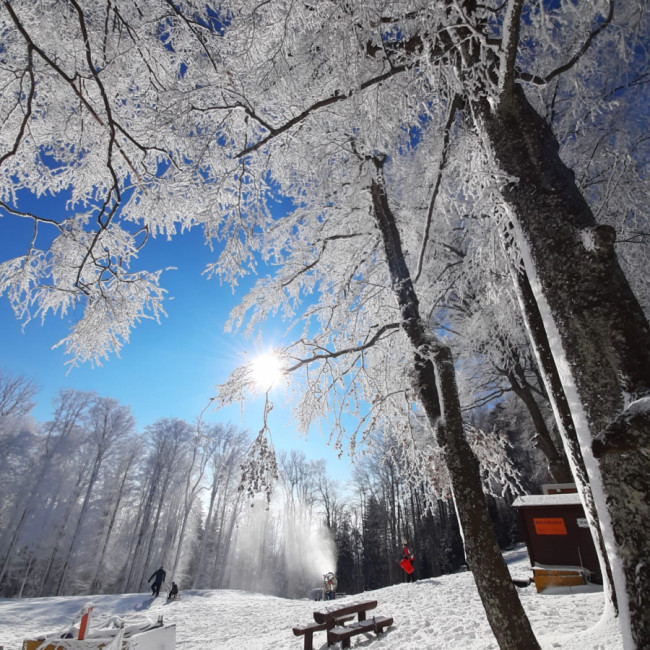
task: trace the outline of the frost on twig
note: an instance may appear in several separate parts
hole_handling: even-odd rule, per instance
[[[239,490],[245,492],[252,501],[259,493],[264,494],[269,505],[275,482],[278,480],[278,468],[276,454],[270,436],[270,431],[267,425],[267,417],[273,406],[266,395],[264,413],[264,424],[257,437],[251,446],[247,456],[241,467],[242,472]]]
[[[445,460],[444,451],[436,442],[427,425],[416,416],[411,428],[412,436],[392,437],[392,442],[386,448],[387,456],[404,468],[402,474],[415,484],[423,480],[429,488],[426,492],[431,507],[436,499],[448,499],[452,497],[451,482]],[[524,493],[520,473],[514,462],[511,444],[504,432],[497,429],[487,431],[465,422],[464,429],[469,443],[480,464],[484,493],[502,499],[509,493],[514,496]]]
[[[32,248],[27,255],[12,259],[0,264],[0,296],[6,294],[17,317],[26,323],[35,318],[43,320],[50,314],[63,316],[80,315],[69,334],[53,347],[64,346],[71,366],[86,362],[99,365],[113,353],[118,354],[128,340],[133,327],[145,318],[158,321],[165,313],[162,305],[166,291],[158,285],[161,271],[129,271],[130,260],[137,255],[137,237],[114,224],[96,235],[86,230],[82,221],[70,223],[52,243],[47,251]],[[89,241],[95,239],[95,253],[88,254]]]

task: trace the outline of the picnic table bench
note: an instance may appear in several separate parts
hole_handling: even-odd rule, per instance
[[[313,612],[315,622],[304,626],[294,627],[292,632],[297,636],[304,636],[304,650],[313,650],[313,634],[317,631],[327,631],[327,645],[329,646],[341,641],[343,648],[350,648],[350,638],[354,635],[373,631],[377,634],[381,633],[384,628],[390,626],[393,622],[392,617],[380,617],[374,616],[370,619],[366,619],[366,612],[377,607],[377,600],[372,600],[336,607],[329,607]],[[356,614],[357,620],[347,627],[345,623],[354,620]]]

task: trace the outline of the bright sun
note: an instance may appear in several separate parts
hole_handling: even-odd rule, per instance
[[[267,353],[259,356],[252,361],[252,374],[255,382],[261,390],[268,391],[280,382],[284,373],[283,372],[280,359],[274,353]]]

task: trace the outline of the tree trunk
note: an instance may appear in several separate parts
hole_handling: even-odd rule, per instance
[[[465,438],[451,350],[429,335],[419,315],[419,303],[402,250],[400,236],[380,178],[372,180],[371,193],[375,220],[382,238],[394,292],[401,314],[403,329],[413,347],[414,355],[414,386],[429,423],[443,452],[451,481],[459,520],[463,533],[467,563],[472,572],[492,630],[501,650],[532,650],[540,648],[531,626],[519,599],[495,537],[482,487],[478,461]]]
[[[25,561],[26,566],[25,570],[19,591],[17,595],[17,599],[21,599],[27,580],[35,559],[35,557],[30,551],[27,555],[26,562]]]
[[[205,588],[205,579],[201,583],[198,578],[203,576],[206,572],[204,565],[206,556],[208,536],[212,525],[212,521],[214,506],[217,490],[216,477],[213,477],[213,481],[208,510],[205,521],[203,537],[202,537],[198,563],[197,564],[197,571],[193,579],[192,588],[196,589],[202,586]]]
[[[55,594],[57,596],[62,596],[71,560],[77,546],[81,528],[87,512],[91,494],[98,475],[102,460],[101,455],[101,450],[96,457],[83,501],[81,510],[77,518],[74,531],[64,560]]]
[[[543,320],[526,274],[523,270],[511,267],[511,273],[514,279],[525,322],[536,355],[538,366],[550,400],[564,445],[567,458],[571,466],[573,477],[581,497],[601,566],[602,576],[605,593],[615,612],[619,613],[611,568],[597,511],[578,437],[573,421],[570,408],[553,357],[551,347],[545,332]]]
[[[118,491],[112,511],[110,520],[104,538],[103,545],[96,564],[95,572],[91,581],[91,592],[96,592],[100,587],[101,583],[100,578],[102,567],[117,515],[122,499],[123,492],[131,465],[135,457],[133,455],[129,456],[127,464],[123,471]]]
[[[132,536],[127,554],[128,560],[128,571],[125,572],[125,578],[122,590],[124,592],[134,589],[140,590],[140,584],[135,582],[135,577],[140,571],[140,559],[145,541],[145,536],[148,532],[155,493],[155,485],[150,476],[148,487],[146,486],[143,497],[140,501],[140,505],[134,529],[138,533]]]
[[[223,567],[220,567],[219,562],[221,555],[222,546],[224,542],[225,530],[226,509],[228,502],[228,492],[234,468],[231,462],[228,462],[228,474],[223,482],[223,489],[219,494],[216,510],[218,518],[215,523],[216,536],[215,545],[215,554],[211,577],[211,587],[216,589],[217,585],[222,586]]]
[[[241,493],[237,491],[231,514],[227,532],[224,539],[223,546],[216,549],[216,558],[222,557],[222,561],[218,566],[218,573],[216,581],[212,588],[221,588],[225,586],[225,570],[228,565],[228,559],[230,554],[230,550],[237,521],[238,514],[240,513],[240,507]],[[230,563],[232,566],[234,563]]]
[[[66,532],[69,528],[69,522],[71,518],[73,509],[80,497],[85,479],[85,475],[88,463],[80,469],[78,477],[72,492],[66,499],[67,503],[65,511],[61,521],[56,528],[57,532],[55,540],[48,562],[47,566],[42,578],[40,587],[37,595],[41,597],[49,582],[50,574],[53,568],[55,559],[66,535]]]
[[[160,488],[159,496],[156,508],[154,519],[149,532],[149,538],[146,547],[146,552],[142,566],[140,577],[136,584],[139,591],[145,583],[145,577],[149,569],[149,566],[152,558],[154,542],[157,534],[161,516],[165,502],[166,494],[170,476],[168,472]]]
[[[532,440],[534,445],[543,453],[548,462],[548,469],[554,480],[558,483],[573,483],[573,476],[565,457],[557,449],[549,431],[539,406],[526,382],[519,379],[514,371],[509,371],[507,377],[513,391],[526,407],[535,427],[535,435]]]
[[[558,144],[551,130],[528,101],[518,85],[507,99],[493,112],[486,102],[477,107],[478,124],[500,169],[517,181],[506,183],[500,191],[511,210],[517,241],[570,407],[582,449],[612,565],[623,628],[628,630],[639,648],[650,638],[650,478],[647,451],[650,447],[650,327],[617,262],[614,248],[615,232],[611,227],[598,225],[575,183],[573,174],[558,156]]]
[[[7,570],[28,513],[32,513],[34,507],[43,497],[40,490],[47,482],[47,477],[56,456],[68,441],[79,422],[82,414],[88,403],[88,394],[63,391],[57,399],[55,412],[53,420],[49,424],[44,446],[44,454],[39,468],[31,467],[27,474],[33,477],[29,490],[29,496],[18,523],[13,529],[12,536],[0,570],[0,585]],[[59,430],[58,436],[54,433]]]
[[[0,584],[1,584],[7,572],[18,538],[27,514],[28,508],[31,502],[31,497],[27,506],[24,507],[20,518],[17,524],[14,528],[11,539],[0,570]]]

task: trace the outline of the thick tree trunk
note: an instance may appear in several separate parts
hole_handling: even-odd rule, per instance
[[[613,608],[618,614],[618,606],[614,589],[613,576],[593,494],[570,409],[552,353],[551,347],[545,332],[543,320],[526,274],[521,268],[510,268],[514,280],[527,329],[537,358],[538,367],[546,388],[555,416],[576,485],[579,490],[601,566],[604,589]]]
[[[444,456],[450,477],[459,521],[463,534],[467,564],[472,572],[492,630],[501,650],[534,650],[539,646],[518,596],[496,540],[482,487],[478,461],[465,438],[451,350],[428,335],[419,313],[419,303],[402,250],[400,236],[382,184],[373,179],[371,190],[375,219],[382,237],[394,291],[401,314],[403,328],[414,350],[414,382],[418,397]]]
[[[557,142],[550,128],[530,105],[521,88],[517,87],[495,112],[486,104],[478,108],[478,124],[500,169],[515,180],[502,186],[502,194],[509,207],[526,270],[540,311],[579,437],[613,569],[623,628],[630,631],[636,647],[644,647],[650,637],[650,465],[647,458],[650,447],[650,327],[618,264],[614,249],[615,232],[608,226],[599,226],[577,187],[572,173],[559,158]]]

